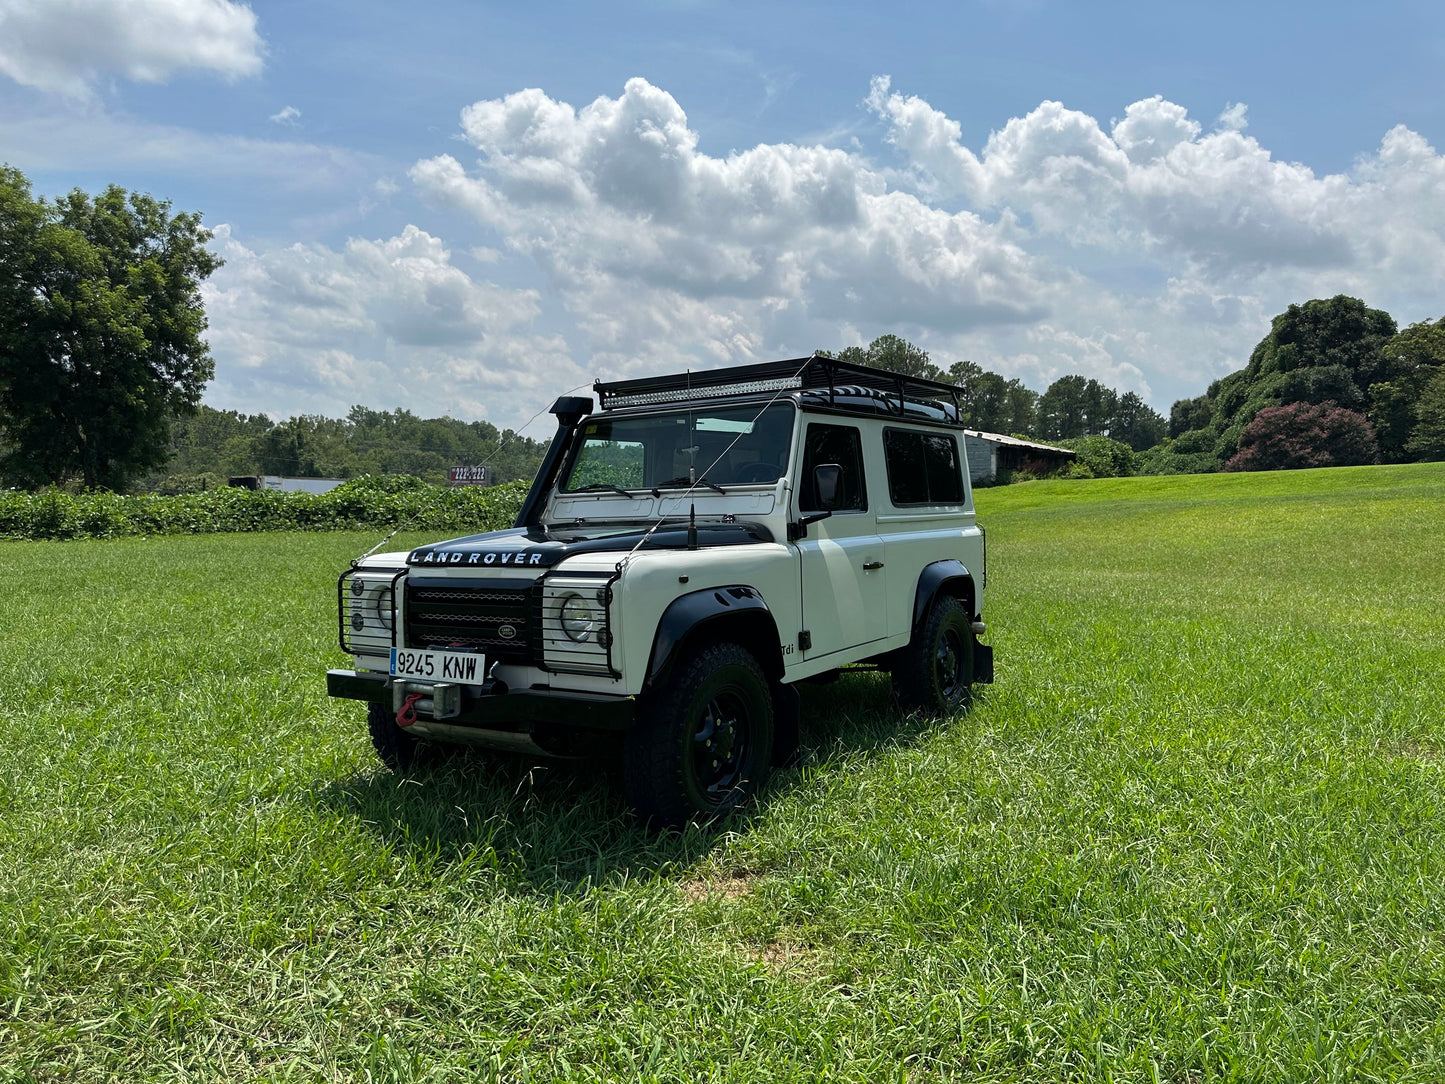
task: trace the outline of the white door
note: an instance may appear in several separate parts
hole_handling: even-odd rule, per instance
[[[887,620],[886,572],[883,545],[869,501],[858,427],[809,421],[805,437],[802,470],[797,492],[794,520],[825,510],[812,485],[817,466],[831,464],[840,467],[840,478],[830,516],[807,525],[807,535],[796,543],[800,552],[803,628],[807,634],[803,657],[810,660],[872,642],[886,636]]]

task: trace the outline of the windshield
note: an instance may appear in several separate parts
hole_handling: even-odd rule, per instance
[[[768,404],[760,413],[757,406],[706,408],[640,416],[591,418],[582,426],[582,442],[560,487],[573,493],[585,489],[621,489],[686,488],[696,483],[704,488],[775,482],[786,470],[795,410],[790,402]]]

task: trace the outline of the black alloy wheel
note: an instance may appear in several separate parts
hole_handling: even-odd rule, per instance
[[[898,653],[893,668],[894,693],[903,710],[947,714],[967,705],[971,696],[974,642],[971,622],[963,605],[952,596],[939,596],[934,602],[920,632],[910,644]]]
[[[940,699],[947,703],[959,699],[959,688],[968,686],[968,676],[963,671],[963,660],[968,654],[959,631],[955,626],[948,626],[942,629],[936,645],[934,679]]]
[[[722,642],[703,646],[679,663],[667,681],[639,700],[638,715],[624,742],[623,772],[627,798],[640,819],[655,826],[680,826],[693,819],[723,816],[755,794],[767,780],[773,739],[773,704],[766,677],[754,656],[738,643]]]
[[[692,774],[713,807],[722,806],[742,783],[748,759],[750,732],[748,705],[736,690],[726,689],[707,702],[697,719],[692,737]]]

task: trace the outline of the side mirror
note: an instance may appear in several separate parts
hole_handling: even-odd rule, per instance
[[[842,470],[839,464],[819,464],[814,471],[814,485],[819,509],[832,510],[837,502]]]

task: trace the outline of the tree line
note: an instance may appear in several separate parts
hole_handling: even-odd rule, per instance
[[[192,414],[175,418],[171,427],[171,456],[164,471],[155,471],[141,480],[143,487],[169,492],[185,492],[223,484],[228,477],[257,474],[350,478],[365,474],[406,474],[434,483],[445,482],[448,466],[487,462],[494,483],[533,477],[548,445],[481,421],[465,422],[450,418],[421,418],[406,410],[380,411],[354,405],[344,419],[302,414],[277,423],[266,416],[218,410],[202,405]],[[849,347],[840,358],[958,385],[963,419],[972,428],[1068,442],[1074,438],[1107,437],[1137,451],[1159,442],[1168,424],[1133,392],[1121,394],[1081,375],[1060,378],[1042,394],[964,360],[943,371],[930,361],[927,352],[895,335],[883,335],[865,347]],[[1116,465],[1094,473],[1120,473]]]
[[[1185,473],[1359,464],[1445,458],[1445,318],[1398,329],[1389,314],[1343,295],[1292,306],[1274,319],[1269,334],[1256,346],[1246,367],[1211,384],[1203,396],[1174,402],[1167,420],[1134,392],[1120,392],[1079,374],[1064,375],[1039,392],[969,361],[935,365],[926,350],[892,333],[826,356],[949,383],[958,388],[962,421],[971,428],[1060,444],[1080,453],[1071,473],[1083,476]],[[281,421],[203,406],[171,421],[168,462],[142,479],[144,488],[181,492],[220,484],[227,476],[257,474],[352,478],[364,474],[404,474],[444,483],[448,466],[488,462],[493,482],[532,478],[547,444],[480,421],[420,417],[406,410],[380,411],[357,405],[342,420],[303,414]]]
[[[1167,421],[1134,391],[1121,393],[1092,378],[1072,374],[1057,379],[1041,394],[1014,378],[1006,378],[971,361],[957,361],[945,370],[932,362],[928,351],[893,334],[884,334],[866,346],[850,346],[835,355],[820,349],[822,355],[952,384],[960,390],[961,420],[972,429],[1049,441],[1060,441],[1105,435],[1137,452],[1157,445],[1167,434]]]
[[[258,475],[334,478],[352,478],[364,475],[409,475],[434,484],[445,484],[450,466],[487,464],[491,483],[533,478],[548,445],[482,421],[465,422],[448,417],[422,418],[404,409],[385,411],[353,406],[344,419],[305,414],[276,423],[265,415],[219,410],[201,405],[194,414],[174,419],[171,430],[171,455],[164,472],[154,472],[140,481],[143,487],[173,493],[212,488],[235,476]]]
[[[1293,305],[1272,320],[1270,331],[1253,350],[1245,367],[1211,383],[1204,395],[1174,402],[1167,422],[1134,392],[1121,394],[1079,374],[1061,377],[1040,394],[966,360],[941,370],[924,350],[894,335],[884,335],[866,347],[851,347],[837,355],[842,359],[953,383],[961,389],[964,423],[976,428],[1058,443],[1079,451],[1079,472],[1091,475],[1140,473],[1161,474],[1280,469],[1445,459],[1445,317],[1399,328],[1391,315],[1350,296],[1340,295]]]

